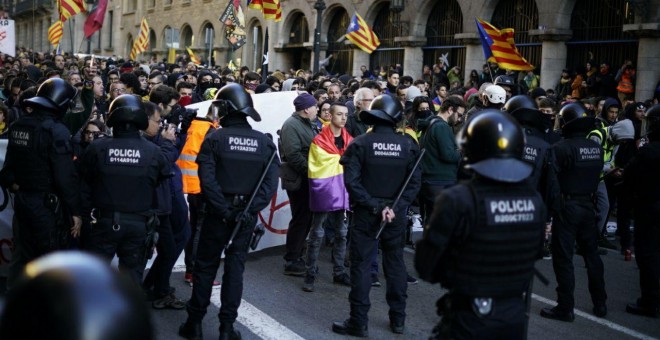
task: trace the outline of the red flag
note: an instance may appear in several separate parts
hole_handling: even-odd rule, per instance
[[[102,28],[107,7],[108,0],[99,0],[98,4],[88,16],[85,22],[84,27],[84,31],[85,37],[89,39],[94,33]]]

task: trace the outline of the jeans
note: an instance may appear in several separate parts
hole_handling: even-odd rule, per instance
[[[312,217],[312,213],[309,208],[309,185],[307,177],[303,177],[299,190],[293,191],[286,191],[289,199],[292,216],[289,225],[286,237],[286,253],[284,257],[285,261],[295,261],[303,257],[303,249],[305,241],[310,229]]]
[[[344,261],[346,250],[346,245],[347,225],[345,222],[345,211],[343,210],[328,212],[314,212],[312,218],[312,226],[309,235],[307,254],[307,267],[308,265],[307,275],[315,277],[318,272],[318,268],[316,264],[321,245],[324,238],[324,222],[329,220],[329,225],[334,231],[333,260],[333,276],[341,275],[345,272]]]
[[[156,230],[158,233],[158,241],[156,245],[157,252],[157,256],[143,281],[143,288],[148,289],[153,286],[156,298],[160,298],[169,294],[170,288],[170,278],[173,265],[177,258],[176,247],[171,224],[170,215],[158,215],[160,223]]]
[[[595,194],[596,202],[596,227],[600,234],[605,230],[608,219],[610,206],[608,195],[608,193],[605,182],[601,180],[598,185],[597,190]]]

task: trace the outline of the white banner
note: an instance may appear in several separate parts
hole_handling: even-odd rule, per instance
[[[9,195],[6,191],[0,188],[0,276],[6,276],[8,268],[9,261],[11,257],[12,235],[12,227],[13,209]],[[3,166],[8,142],[5,138],[0,141],[0,170]]]
[[[15,35],[15,29],[14,20],[0,19],[0,52],[12,56],[16,56]]]
[[[263,121],[259,122],[249,121],[254,129],[273,135],[273,140],[277,146],[278,136],[277,132],[281,127],[284,121],[294,112],[293,101],[297,95],[296,91],[253,95],[254,106],[261,115]],[[266,233],[262,238],[257,250],[285,244],[288,227],[291,215],[288,197],[279,184],[278,189],[269,206],[259,213],[259,220],[266,228]],[[8,264],[11,257],[13,208],[7,191],[1,190],[0,199],[0,276],[6,276]],[[205,116],[211,101],[206,101],[188,106],[188,108],[199,108],[198,116]],[[0,169],[4,162],[8,140],[0,140]]]
[[[284,122],[295,110],[293,105],[293,101],[298,94],[294,91],[287,91],[285,92],[275,92],[252,95],[255,109],[259,112],[262,119],[260,122],[256,122],[251,119],[249,121],[253,128],[260,131],[271,135],[276,146],[279,137],[277,133],[282,126]],[[291,213],[288,198],[286,191],[282,189],[280,182],[278,189],[269,206],[259,213],[259,222],[265,225],[266,233],[262,238],[257,249],[257,250],[280,245],[285,244],[288,225],[291,218]],[[211,100],[186,106],[188,108],[198,108],[198,117],[206,116]]]

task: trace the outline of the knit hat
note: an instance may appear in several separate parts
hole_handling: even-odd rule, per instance
[[[416,97],[421,96],[423,95],[417,86],[411,86],[406,89],[406,102],[412,102]]]
[[[534,88],[531,92],[530,95],[532,99],[535,99],[539,97],[543,97],[547,96],[547,94],[545,90],[543,88],[537,87],[538,88]]]
[[[299,95],[295,98],[293,103],[296,111],[302,111],[313,106],[317,105],[317,101],[316,100],[313,96],[306,92]]]

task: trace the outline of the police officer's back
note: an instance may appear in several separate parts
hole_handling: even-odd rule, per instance
[[[78,177],[75,170],[69,131],[61,122],[61,118],[69,107],[76,93],[74,88],[61,79],[49,79],[40,86],[35,97],[26,100],[25,104],[33,108],[32,114],[23,116],[10,127],[6,158],[0,178],[2,186],[16,193],[15,214],[20,227],[15,229],[14,240],[16,248],[14,252],[9,275],[9,285],[27,262],[37,257],[66,245],[66,236],[71,225],[67,215],[73,216],[73,227],[72,231],[75,235],[81,226],[79,207],[80,203]]]
[[[169,167],[158,146],[148,141],[139,132],[147,128],[148,120],[143,103],[139,97],[127,94],[117,97],[111,104],[107,123],[113,130],[113,137],[96,140],[88,146],[82,157],[80,167],[81,171],[84,208],[92,220],[87,249],[111,260],[116,253],[119,258],[119,266],[137,283],[141,282],[146,248],[147,222],[155,223],[151,210],[156,206],[154,199],[154,191],[160,181],[169,176]]]
[[[433,283],[438,282],[450,292],[438,302],[439,312],[442,312],[442,321],[434,330],[431,338],[520,339],[524,336],[525,314],[523,294],[527,288],[533,272],[533,264],[540,254],[543,237],[546,210],[539,194],[525,180],[532,172],[532,166],[523,160],[524,136],[520,127],[509,114],[487,108],[465,125],[457,139],[467,159],[467,166],[475,172],[475,178],[444,190],[436,200],[434,212],[425,228],[423,239],[417,245],[415,264],[421,278]]]
[[[576,102],[564,106],[560,112],[564,139],[553,145],[556,162],[556,168],[560,191],[560,199],[554,202],[553,211],[552,254],[553,266],[557,280],[557,306],[553,308],[544,308],[541,312],[541,316],[548,318],[569,322],[573,321],[574,296],[575,278],[573,272],[573,256],[576,241],[586,264],[589,284],[589,289],[594,306],[593,311],[596,316],[603,317],[607,314],[605,287],[603,273],[603,264],[598,254],[597,234],[595,223],[595,209],[593,199],[599,183],[599,175],[603,166],[603,151],[600,145],[594,141],[586,138],[587,133],[593,129],[595,122],[594,117],[589,117],[584,107]]]
[[[213,281],[216,277],[223,249],[225,253],[223,284],[221,295],[221,306],[219,314],[221,339],[241,339],[240,333],[234,329],[233,325],[237,317],[243,289],[243,274],[247,252],[256,222],[257,213],[268,205],[277,187],[279,162],[276,155],[272,163],[267,164],[276,151],[275,145],[265,134],[252,129],[247,120],[248,116],[259,122],[262,118],[254,108],[250,95],[238,84],[229,84],[220,89],[212,106],[217,112],[222,128],[211,133],[203,142],[196,161],[199,167],[198,171],[202,193],[207,205],[205,217],[201,228],[193,272],[193,292],[187,304],[188,319],[179,327],[179,336],[190,339],[202,339],[201,323],[210,302]],[[235,228],[241,223],[231,244],[225,249]],[[247,203],[254,192],[254,199],[248,208]],[[265,180],[256,188],[263,173]],[[247,215],[243,213],[247,207]]]
[[[374,99],[368,111],[359,112],[361,120],[369,125],[374,125],[372,131],[357,137],[350,143],[340,161],[344,168],[344,179],[354,213],[351,223],[351,235],[349,247],[351,262],[351,290],[349,297],[351,310],[350,317],[342,322],[335,322],[332,327],[335,333],[359,336],[368,336],[369,291],[371,287],[370,273],[371,257],[376,250],[377,242],[375,236],[384,217],[391,208],[394,200],[403,187],[401,198],[394,210],[395,218],[385,226],[380,238],[380,242],[383,253],[383,265],[387,283],[387,299],[390,309],[389,314],[390,328],[393,333],[400,334],[404,332],[407,280],[406,270],[403,260],[403,245],[405,234],[405,225],[406,210],[415,198],[421,185],[421,169],[413,167],[419,153],[419,148],[411,138],[395,133],[395,125],[402,120],[402,106],[398,100],[388,95],[381,95]],[[404,186],[407,177],[412,171],[411,181]]]

